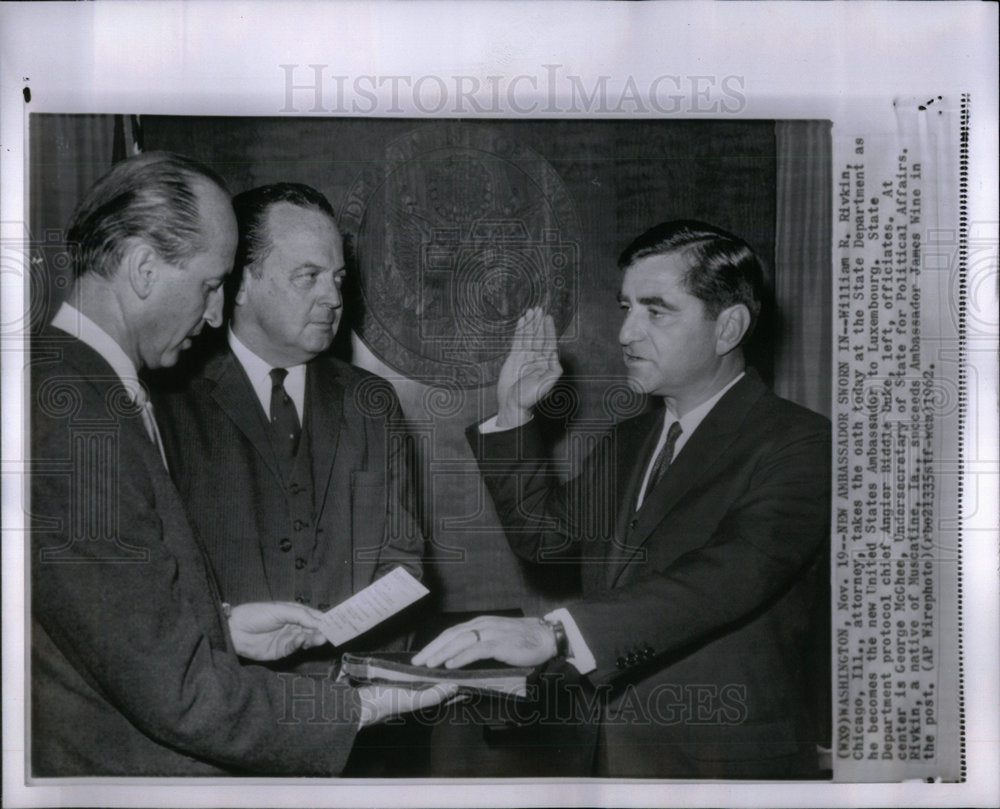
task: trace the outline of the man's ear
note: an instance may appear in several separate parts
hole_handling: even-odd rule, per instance
[[[716,352],[718,356],[724,356],[739,346],[750,327],[751,317],[748,308],[743,304],[737,304],[723,310],[719,315],[716,322]]]
[[[138,298],[145,299],[150,295],[159,277],[161,260],[154,250],[142,241],[137,239],[131,239],[126,246],[119,271],[126,273],[130,286]]]
[[[245,267],[241,275],[239,287],[234,298],[234,304],[237,306],[241,306],[245,304],[247,299],[247,293],[246,289],[247,285],[247,280],[250,274],[248,267]]]

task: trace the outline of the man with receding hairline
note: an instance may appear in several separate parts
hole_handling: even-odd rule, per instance
[[[449,689],[418,693],[390,688],[355,688],[321,679],[305,683],[316,695],[302,716],[300,685],[248,661],[271,661],[324,642],[317,611],[297,603],[224,601],[168,472],[162,441],[139,370],[172,366],[205,324],[218,325],[222,315],[222,287],[236,248],[236,222],[225,187],[215,173],[187,158],[155,152],[118,163],[80,202],[68,235],[75,280],[68,300],[32,344],[30,373],[31,445],[31,771],[32,777],[260,774],[335,775],[342,770],[359,727],[439,701]]]
[[[538,308],[522,316],[497,386],[498,415],[468,434],[513,551],[537,565],[574,559],[581,565],[582,598],[541,618],[480,617],[447,630],[415,656],[414,663],[455,667],[490,656],[516,665],[546,665],[554,675],[569,666],[590,679],[604,699],[595,774],[619,777],[743,778],[804,778],[818,775],[815,729],[806,659],[813,607],[826,593],[816,574],[829,533],[829,423],[825,418],[773,395],[744,358],[743,346],[757,324],[764,276],[756,255],[742,239],[699,221],[677,221],[660,224],[636,239],[622,254],[620,349],[632,387],[661,400],[663,407],[617,424],[575,479],[558,486],[545,458],[544,443],[530,412],[561,374],[553,320]],[[614,532],[608,537],[601,521],[614,514]]]

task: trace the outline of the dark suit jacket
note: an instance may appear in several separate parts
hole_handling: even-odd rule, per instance
[[[334,775],[342,768],[354,739],[358,710],[353,690],[331,682],[293,683],[291,678],[254,665],[242,666],[233,650],[216,587],[203,552],[189,526],[175,488],[112,368],[91,348],[60,331],[49,328],[33,346],[31,363],[32,473],[31,498],[31,747],[33,776],[120,775],[206,775],[230,773]],[[297,694],[315,687],[316,699],[290,703],[293,685]],[[329,721],[309,723],[302,720],[321,712]]]
[[[579,477],[558,487],[547,465],[537,425],[533,422],[518,430],[482,435],[472,429],[469,435],[512,548],[521,557],[541,563],[574,558],[581,563],[583,599],[568,608],[598,662],[590,680],[614,689],[603,719],[599,774],[644,777],[768,777],[812,775],[816,738],[811,722],[805,663],[810,614],[816,600],[826,598],[828,583],[816,581],[817,562],[829,536],[829,421],[772,394],[751,369],[719,402],[696,429],[638,512],[634,511],[635,496],[657,437],[658,413],[648,413],[617,425],[587,460]]]
[[[213,353],[184,387],[155,396],[156,410],[171,471],[192,522],[208,550],[226,599],[233,604],[259,600],[302,600],[324,611],[400,564],[420,578],[424,539],[416,519],[405,459],[405,433],[398,399],[388,381],[336,359],[321,356],[308,363],[303,438],[310,443],[315,486],[312,519],[297,521],[290,505],[295,487],[283,476],[268,434],[267,420],[244,370],[227,346]]]

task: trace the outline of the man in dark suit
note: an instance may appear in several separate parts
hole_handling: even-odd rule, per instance
[[[272,660],[322,641],[316,610],[294,603],[223,603],[203,548],[187,521],[181,500],[169,476],[147,393],[137,378],[139,369],[171,366],[204,325],[221,321],[222,284],[232,265],[237,229],[227,192],[213,172],[185,158],[156,152],[119,163],[80,201],[69,234],[75,281],[69,300],[32,344],[31,365],[31,771],[33,776],[272,774],[335,775],[342,769],[359,727],[438,701],[447,690],[426,695],[394,689],[353,688],[327,679],[282,676],[247,661]]]
[[[201,535],[227,600],[237,603],[260,600],[296,601],[325,611],[400,564],[420,578],[423,536],[415,518],[404,456],[405,433],[398,399],[388,381],[325,354],[332,343],[342,314],[344,266],[341,238],[325,196],[304,184],[282,183],[252,189],[233,198],[240,232],[234,273],[228,283],[233,311],[228,333],[189,381],[155,401],[171,471],[192,522]],[[367,648],[385,648],[389,640],[376,630],[355,642]]]
[[[759,315],[763,278],[760,263],[745,241],[702,222],[684,221],[661,224],[634,240],[619,260],[624,273],[619,299],[624,319],[618,338],[632,387],[663,400],[663,409],[618,423],[574,480],[559,486],[549,471],[532,409],[560,375],[553,321],[535,309],[523,315],[498,383],[498,415],[469,435],[514,552],[539,564],[569,559],[581,562],[582,599],[541,619],[478,618],[447,630],[417,655],[414,662],[455,667],[487,656],[522,665],[546,664],[553,673],[564,660],[586,675],[603,698],[596,774],[629,777],[760,778],[818,775],[806,660],[812,609],[827,589],[817,578],[829,521],[829,424],[827,419],[772,394],[745,361],[742,348]]]

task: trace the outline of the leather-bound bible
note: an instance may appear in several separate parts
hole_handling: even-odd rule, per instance
[[[524,699],[527,695],[527,680],[533,669],[529,667],[512,667],[496,661],[479,661],[463,668],[453,669],[416,666],[409,663],[413,652],[376,652],[368,654],[345,653],[342,657],[339,678],[345,678],[356,684],[382,683],[415,688],[424,688],[439,684],[458,684],[460,693],[498,696],[508,699]]]

